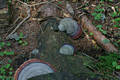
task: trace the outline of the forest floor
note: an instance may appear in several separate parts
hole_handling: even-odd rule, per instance
[[[16,15],[12,18],[15,22],[17,18],[19,19],[16,23],[11,25],[12,27],[6,32],[8,33],[1,34],[0,45],[1,46],[0,53],[1,58],[0,56],[1,69],[0,67],[1,72],[0,74],[5,76],[9,74],[9,76],[13,76],[17,68],[24,62],[30,59],[32,59],[32,55],[31,53],[34,49],[38,48],[38,39],[40,32],[42,28],[41,24],[45,17],[45,15],[40,16],[39,10],[41,7],[41,5],[32,6],[30,9],[30,13],[31,15],[29,19],[25,21],[24,22],[15,32],[16,34],[17,32],[20,38],[17,40],[9,39],[11,40],[6,40],[6,37],[16,28],[12,26],[18,26],[16,25],[24,19],[25,19],[28,14],[27,13],[26,3],[30,5],[33,5],[37,3],[45,2],[48,0],[31,0],[27,2],[23,0],[20,0],[24,2],[23,3],[19,2],[13,3],[15,8],[13,13]],[[63,56],[59,55],[59,56],[54,53],[52,55],[48,54],[42,55],[42,58],[39,58],[46,61],[53,65],[58,71],[65,71],[63,70],[69,71],[74,74],[78,76],[80,76],[79,74],[82,72],[93,72],[97,74],[104,75],[104,78],[100,79],[101,80],[115,80],[111,78],[115,77],[120,78],[120,71],[119,73],[120,67],[120,63],[119,58],[120,60],[120,55],[111,53],[108,55],[108,52],[98,44],[92,36],[95,35],[91,32],[86,31],[88,30],[83,29],[83,32],[80,38],[76,40],[71,40],[76,47],[77,47],[77,51],[75,55],[73,56]],[[120,52],[120,1],[118,0],[94,0],[96,1],[90,0],[69,0],[69,4],[70,4],[74,11],[74,15],[69,14],[69,11],[66,12],[66,8],[65,6],[66,4],[64,0],[57,0],[53,2],[53,3],[61,9],[64,9],[60,12],[52,15],[54,16],[63,18],[67,17],[71,17],[79,22],[82,15],[87,15],[89,19],[90,19],[92,23],[97,29],[99,31],[110,41],[104,40],[105,44],[109,42],[111,42]],[[2,66],[6,66],[5,65],[9,67],[10,68],[5,69],[4,70]],[[5,73],[1,73],[3,72],[7,70],[9,69],[9,71]],[[11,64],[11,67],[8,65]],[[97,63],[96,64],[96,65],[93,64]],[[73,65],[72,66],[72,67],[69,66]]]

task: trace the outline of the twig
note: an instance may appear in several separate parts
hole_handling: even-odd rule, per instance
[[[31,7],[43,4],[48,3],[54,2],[55,0],[49,2],[49,1],[40,2],[35,4],[30,5],[30,4],[25,3],[19,0],[16,0],[19,2],[30,7]]]
[[[15,26],[15,25],[20,18],[19,16],[13,23],[11,28],[7,31],[7,33],[12,30]]]
[[[13,34],[25,21],[30,18],[30,7],[43,4],[48,3],[54,2],[55,0],[49,2],[49,1],[37,3],[37,4],[30,5],[19,0],[16,0],[19,2],[25,5],[26,5],[27,9],[27,14],[28,16],[21,21],[17,26],[6,38],[6,39],[10,38],[8,37]]]
[[[31,5],[27,5],[30,7],[40,5],[42,4],[54,2],[55,0],[51,1],[50,2],[48,1],[38,3]]]
[[[65,9],[61,7],[54,3],[50,3],[56,6],[58,8],[62,10],[63,10]]]
[[[11,34],[12,35],[22,24],[26,21],[26,20],[30,18],[30,9],[27,5],[27,12],[28,16],[21,21],[17,26],[6,38],[7,40]]]
[[[17,26],[6,38],[7,40],[11,34],[12,35],[22,24],[26,21],[26,20],[30,18],[30,6],[29,8],[27,4],[20,1],[18,1],[26,5],[27,9],[27,14],[28,16],[21,21]]]
[[[82,52],[82,56],[83,55],[95,61],[99,61],[94,58],[90,56],[85,53]]]
[[[114,5],[119,5],[120,3],[119,1],[117,4]]]
[[[13,25],[17,23],[17,22],[20,18],[19,16],[13,23]]]

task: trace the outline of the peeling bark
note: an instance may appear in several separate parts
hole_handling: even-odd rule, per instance
[[[112,43],[108,42],[109,43],[104,43],[105,38],[107,41],[108,39],[103,35],[102,34],[102,33],[96,29],[96,28],[92,23],[87,17],[88,16],[82,16],[82,20],[81,21],[83,28],[87,29],[88,31],[93,33],[93,36],[97,43],[105,50],[109,52],[118,52],[118,50]]]

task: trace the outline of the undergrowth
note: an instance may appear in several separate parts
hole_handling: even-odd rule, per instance
[[[10,40],[6,41],[8,40],[2,40],[2,38],[0,38],[0,57],[3,56],[4,57],[5,56],[10,57],[8,56],[12,56],[16,53],[13,51],[8,51],[6,50],[10,50],[8,49],[12,47],[14,43],[10,43],[13,41],[15,41],[15,43],[19,44],[16,46],[23,46],[23,47],[27,45],[28,45],[27,41],[24,40],[24,36],[23,33],[20,33],[18,37],[16,39],[15,37]],[[5,61],[3,61],[4,59],[1,61],[0,62],[0,80],[14,80],[13,77],[13,69],[11,64],[12,62],[12,60],[9,60],[7,64],[3,62]]]
[[[7,61],[10,63],[3,65],[0,66],[0,80],[14,80],[13,77],[13,69],[11,65],[12,61],[11,60]]]
[[[101,56],[98,56],[100,57],[96,60],[98,61],[87,61],[83,64],[86,66],[94,70],[95,70],[95,72],[101,75],[102,73],[103,78],[109,80],[118,80],[116,76],[114,74],[118,71],[119,73],[120,69],[120,54],[114,53],[108,53],[106,54],[105,54]]]

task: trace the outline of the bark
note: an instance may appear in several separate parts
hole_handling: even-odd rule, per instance
[[[8,10],[7,8],[0,8],[0,34],[2,34],[6,32],[8,27],[9,28],[9,20],[8,20],[9,19]],[[0,7],[2,6],[0,5]],[[1,4],[1,3],[0,3]]]
[[[82,16],[82,18],[81,22],[83,26],[83,28],[87,29],[88,31],[93,33],[93,37],[100,46],[105,50],[109,52],[118,52],[118,50],[112,43],[108,42],[109,43],[104,43],[105,38],[106,39],[109,40],[103,35],[102,34],[102,33],[96,29],[96,28],[92,23],[87,17],[88,16]]]

